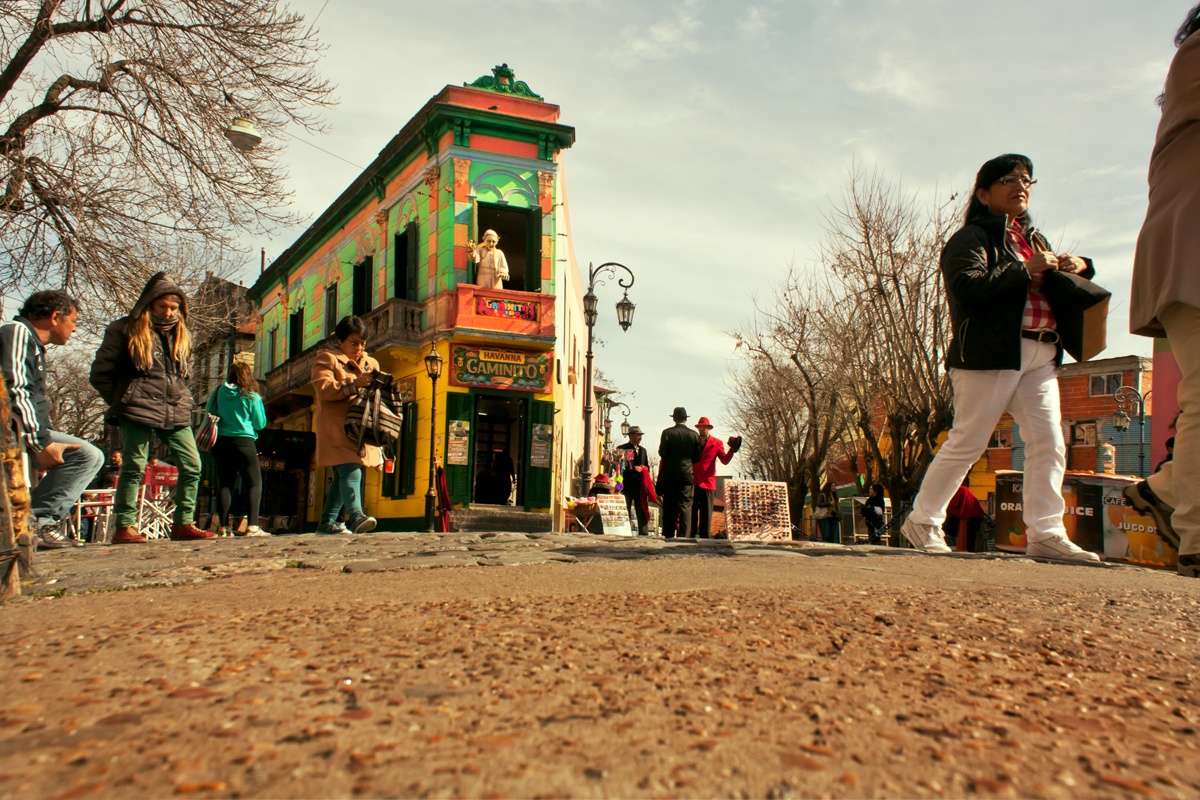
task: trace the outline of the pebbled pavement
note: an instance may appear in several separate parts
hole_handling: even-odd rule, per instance
[[[813,542],[751,542],[704,539],[675,540],[658,537],[630,537],[556,533],[533,534],[504,532],[427,534],[378,532],[366,535],[292,535],[255,538],[226,538],[196,542],[153,541],[139,545],[97,545],[38,553],[35,560],[36,576],[22,580],[24,597],[76,594],[192,584],[239,575],[265,574],[290,569],[345,573],[381,573],[422,569],[456,567],[525,566],[550,563],[625,562],[653,559],[791,559],[833,557],[871,559],[894,557],[1020,561],[1048,561],[1003,553],[925,555],[908,548],[839,545]],[[1071,564],[1088,568],[1130,570],[1144,568],[1110,563],[1097,565]]]

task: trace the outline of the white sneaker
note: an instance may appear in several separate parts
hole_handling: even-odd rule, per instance
[[[1064,538],[1051,538],[1034,542],[1028,542],[1025,554],[1032,557],[1047,558],[1085,563],[1098,563],[1102,560],[1096,553],[1085,551],[1064,537]]]
[[[901,532],[908,541],[919,551],[927,553],[948,553],[952,550],[946,545],[942,529],[933,525],[923,525],[913,521],[910,516],[902,525]]]

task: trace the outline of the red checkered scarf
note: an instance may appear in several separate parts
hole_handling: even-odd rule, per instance
[[[1022,324],[1022,330],[1054,330],[1057,325],[1049,302],[1040,290],[1044,275],[1040,272],[1031,276],[1031,282],[1028,289]],[[1024,235],[1024,229],[1019,221],[1014,221],[1006,233],[1006,239],[1012,250],[1023,262],[1033,257],[1036,252]]]

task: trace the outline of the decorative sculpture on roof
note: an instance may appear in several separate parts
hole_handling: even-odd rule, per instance
[[[515,81],[515,72],[505,63],[493,68],[491,76],[484,75],[471,83],[464,84],[464,86],[500,93],[511,94],[516,96],[525,97],[539,101],[543,101],[543,97],[533,92],[525,81]]]

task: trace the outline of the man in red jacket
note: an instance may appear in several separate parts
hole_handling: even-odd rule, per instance
[[[702,416],[695,425],[701,440],[701,456],[694,464],[694,498],[692,508],[692,532],[698,538],[709,538],[711,534],[712,513],[716,487],[716,460],[720,459],[721,463],[727,466],[740,445],[740,438],[731,438],[730,449],[727,453],[724,444],[718,439],[710,435],[712,426],[708,418]]]

